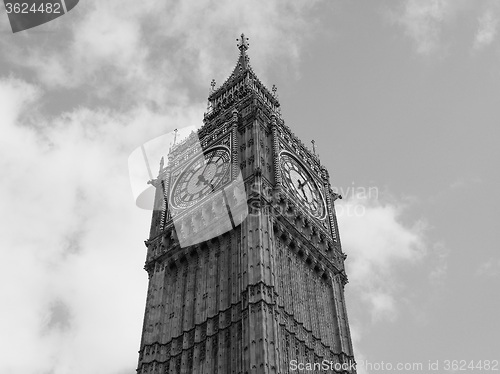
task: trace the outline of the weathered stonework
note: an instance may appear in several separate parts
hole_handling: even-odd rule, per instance
[[[341,248],[334,208],[334,198],[328,173],[317,156],[304,146],[282,121],[275,87],[271,93],[258,79],[249,64],[246,40],[242,34],[238,63],[229,78],[217,89],[213,83],[203,127],[189,138],[171,149],[167,167],[161,167],[156,182],[156,206],[161,208],[153,214],[149,240],[145,241],[147,251],[145,268],[149,277],[149,282],[137,373],[195,373],[212,374],[289,373],[290,360],[302,362],[321,362],[325,360],[341,363],[354,361],[344,296],[344,287],[347,282],[344,266],[345,255]],[[224,146],[231,151],[232,179],[241,171],[246,189],[249,214],[243,222],[232,230],[202,243],[182,249],[166,203],[179,168],[190,156],[192,141],[198,138],[203,149],[215,146]],[[326,215],[314,216],[297,198],[296,193],[285,186],[280,168],[280,155],[285,151],[297,158],[314,181],[324,199]],[[209,224],[216,225],[220,207],[209,199],[180,216],[184,233],[201,230]]]

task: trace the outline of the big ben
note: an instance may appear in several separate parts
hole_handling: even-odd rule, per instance
[[[209,105],[199,130],[171,147],[166,164],[162,162],[158,176],[151,182],[156,188],[155,205],[149,237],[146,241],[147,253],[145,268],[149,279],[145,313],[137,373],[228,374],[293,373],[300,364],[330,364],[328,372],[354,372],[345,368],[355,363],[344,296],[347,279],[344,267],[346,256],[342,251],[333,202],[340,196],[333,192],[327,171],[315,153],[310,151],[283,122],[275,86],[269,90],[257,77],[249,63],[247,38],[242,34],[238,41],[239,57],[230,77],[217,88],[213,83],[208,99]],[[315,372],[325,372],[325,367],[311,365]]]

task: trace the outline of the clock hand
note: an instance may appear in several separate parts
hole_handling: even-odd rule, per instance
[[[302,195],[303,194],[306,201],[307,203],[308,201],[308,199],[304,190],[304,185],[305,187],[306,183],[305,179],[303,183],[301,183],[300,179],[297,180],[298,184],[298,188],[302,191]]]
[[[204,176],[204,174],[208,166],[212,161],[214,157],[216,152],[212,152],[211,156],[207,163],[206,163],[204,168],[200,175],[198,177],[198,181],[195,186],[199,186],[200,183],[204,183],[206,186],[206,180]]]
[[[218,152],[213,151],[210,158],[206,164],[201,174],[198,178],[199,178],[199,180],[196,185],[198,186],[201,180],[206,186],[207,183],[205,182],[206,180],[204,176],[205,172],[208,167],[209,164],[213,162],[212,161],[215,156],[215,154]],[[203,177],[203,180],[200,179],[200,177]],[[213,191],[213,187],[210,183],[210,185],[212,188]]]
[[[214,174],[210,180],[211,181],[208,181],[209,184],[212,189],[212,193],[214,191],[214,187],[212,183],[211,183],[214,178],[216,177],[216,173],[214,173]],[[212,161],[215,155],[215,152],[214,152],[211,157],[208,163],[207,162],[207,166],[208,168],[208,164],[212,163]],[[220,155],[217,161],[217,162],[214,162],[214,164],[217,164],[218,161],[222,158]],[[202,174],[203,175],[206,169],[206,166]],[[205,184],[207,184],[206,182]]]
[[[196,183],[197,187],[200,183],[203,183],[205,185],[209,185],[211,188],[213,193],[214,189],[214,186],[205,178],[203,174],[199,175],[198,176],[198,182]]]
[[[308,202],[309,202],[305,192],[303,188],[302,191],[302,192],[307,203]]]

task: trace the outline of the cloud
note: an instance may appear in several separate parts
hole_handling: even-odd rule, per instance
[[[301,45],[317,31],[315,23],[305,19],[318,1],[300,1],[291,3],[284,0],[269,2],[262,0],[252,3],[241,1],[225,1],[217,2],[188,0],[181,3],[172,1],[151,1],[138,7],[135,0],[111,0],[106,2],[90,0],[71,19],[73,23],[58,23],[45,28],[56,42],[46,43],[39,34],[29,34],[22,40],[9,39],[2,41],[3,47],[8,52],[4,58],[13,66],[24,68],[34,73],[41,84],[50,89],[83,88],[104,99],[113,96],[114,102],[127,102],[147,101],[161,108],[172,102],[179,103],[188,101],[190,87],[206,87],[207,91],[212,77],[218,78],[220,84],[228,76],[236,62],[237,54],[235,39],[244,31],[250,39],[252,64],[256,67],[260,77],[265,81],[268,67],[275,66],[278,61],[286,68],[281,71],[294,70],[299,61]],[[235,49],[220,48],[220,41],[225,38]]]
[[[350,325],[354,349],[358,365],[357,369],[360,374],[365,374],[370,371],[363,365],[366,359],[371,360],[364,345],[364,336],[374,334],[370,331],[379,323],[390,323],[396,325],[401,315],[405,312],[405,324],[412,319],[419,324],[425,323],[434,310],[428,306],[440,291],[447,278],[449,250],[444,243],[431,241],[429,237],[430,226],[422,219],[409,219],[412,215],[412,209],[418,201],[415,197],[395,198],[386,192],[380,193],[373,187],[366,189],[359,187],[343,191],[345,199],[336,201],[336,209],[343,250],[347,254],[346,267],[349,283],[346,287],[346,301],[348,306]]]
[[[423,55],[427,55],[436,51],[441,47],[441,30],[444,22],[446,21],[450,14],[452,0],[409,0],[404,2],[404,5],[398,10],[390,13],[391,20],[396,24],[403,27],[406,35],[413,40],[416,48],[416,52]]]
[[[144,306],[147,280],[143,267],[145,252],[142,242],[147,236],[151,212],[136,209],[129,185],[127,162],[129,153],[142,143],[179,127],[202,124],[205,98],[193,100],[214,75],[219,81],[229,76],[237,57],[237,48],[221,48],[221,39],[234,40],[243,31],[250,37],[252,65],[264,82],[267,68],[278,60],[289,69],[299,62],[302,43],[315,32],[315,24],[307,22],[305,17],[316,2],[306,1],[290,3],[284,0],[268,3],[188,1],[178,2],[153,1],[142,4],[129,0],[102,2],[89,0],[62,20],[55,21],[13,38],[1,38],[0,102],[2,107],[0,146],[0,281],[7,287],[1,287],[0,345],[3,349],[0,371],[13,374],[50,373],[131,373],[136,366]]]
[[[455,190],[471,187],[478,187],[476,186],[485,182],[481,178],[477,176],[471,177],[465,177],[461,176],[453,181],[450,185],[450,189]]]
[[[437,55],[446,50],[453,43],[458,44],[463,37],[467,35],[468,29],[466,25],[470,22],[477,22],[477,27],[475,35],[471,35],[474,49],[482,49],[492,44],[496,38],[500,13],[500,8],[497,1],[474,2],[462,0],[407,0],[389,8],[387,15],[391,23],[402,28],[405,34],[414,44],[416,53],[423,56]],[[464,44],[468,45],[470,38]],[[453,39],[448,36],[453,35]]]
[[[3,116],[0,141],[0,168],[4,176],[0,181],[0,280],[5,286],[0,289],[0,298],[7,307],[2,309],[0,321],[0,342],[5,354],[0,364],[0,372],[19,373],[52,372],[57,373],[87,373],[99,370],[109,373],[132,368],[136,363],[144,306],[136,300],[144,300],[147,278],[142,269],[145,253],[142,241],[147,237],[150,212],[136,209],[129,185],[127,163],[128,153],[141,142],[153,137],[162,127],[164,131],[172,130],[177,124],[190,122],[191,110],[180,115],[175,107],[169,115],[158,115],[138,106],[122,112],[106,109],[81,108],[52,117],[42,115],[39,110],[45,91],[20,79],[0,79],[0,99]],[[198,118],[201,109],[194,107]],[[29,355],[31,360],[24,360],[25,355]]]
[[[494,1],[476,2],[461,0],[406,0],[402,5],[392,6],[388,12],[388,18],[393,24],[402,28],[406,36],[413,41],[417,54],[424,56],[436,55],[444,51],[453,43],[458,44],[468,32],[466,25],[476,19],[478,24],[476,32],[473,37],[474,41],[473,45],[474,49],[480,49],[493,43],[497,33],[499,10],[498,3]],[[469,45],[469,37],[464,45]],[[452,39],[449,35],[453,35]]]
[[[400,217],[407,207],[406,203],[397,201],[385,202],[365,196],[353,195],[346,200],[342,200],[336,207],[344,251],[348,254],[347,271],[350,281],[350,285],[357,296],[357,301],[368,307],[373,321],[384,320],[393,320],[397,317],[401,292],[404,288],[403,278],[399,271],[403,266],[414,266],[419,263],[426,254],[427,250],[425,238],[425,226],[422,221],[417,221],[410,225],[403,224]]]
[[[494,259],[492,258],[482,263],[478,266],[476,271],[476,275],[482,277],[495,277],[500,275],[500,259]]]
[[[494,40],[496,38],[498,25],[498,20],[497,16],[493,13],[492,9],[487,9],[481,16],[478,20],[478,28],[476,32],[474,43],[474,48],[479,49],[487,46],[491,44]]]

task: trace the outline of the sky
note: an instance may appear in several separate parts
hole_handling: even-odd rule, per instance
[[[346,298],[359,374],[389,372],[386,364],[423,364],[423,370],[403,370],[410,373],[446,371],[446,360],[465,360],[466,364],[500,360],[500,259],[498,237],[500,134],[500,47],[499,40],[500,2],[487,0],[229,1],[186,0],[182,1],[82,0],[70,13],[40,27],[12,34],[4,9],[0,10],[0,209],[0,372],[8,374],[128,374],[136,371],[148,277],[143,269],[151,212],[136,208],[128,177],[127,158],[142,143],[180,127],[201,125],[212,78],[220,84],[229,76],[237,60],[236,39],[243,31],[250,41],[249,57],[254,71],[267,86],[277,85],[284,121],[306,145],[314,138],[320,159],[330,172],[332,185],[345,197],[335,202],[348,276]],[[428,370],[428,362],[437,363],[439,370]]]

